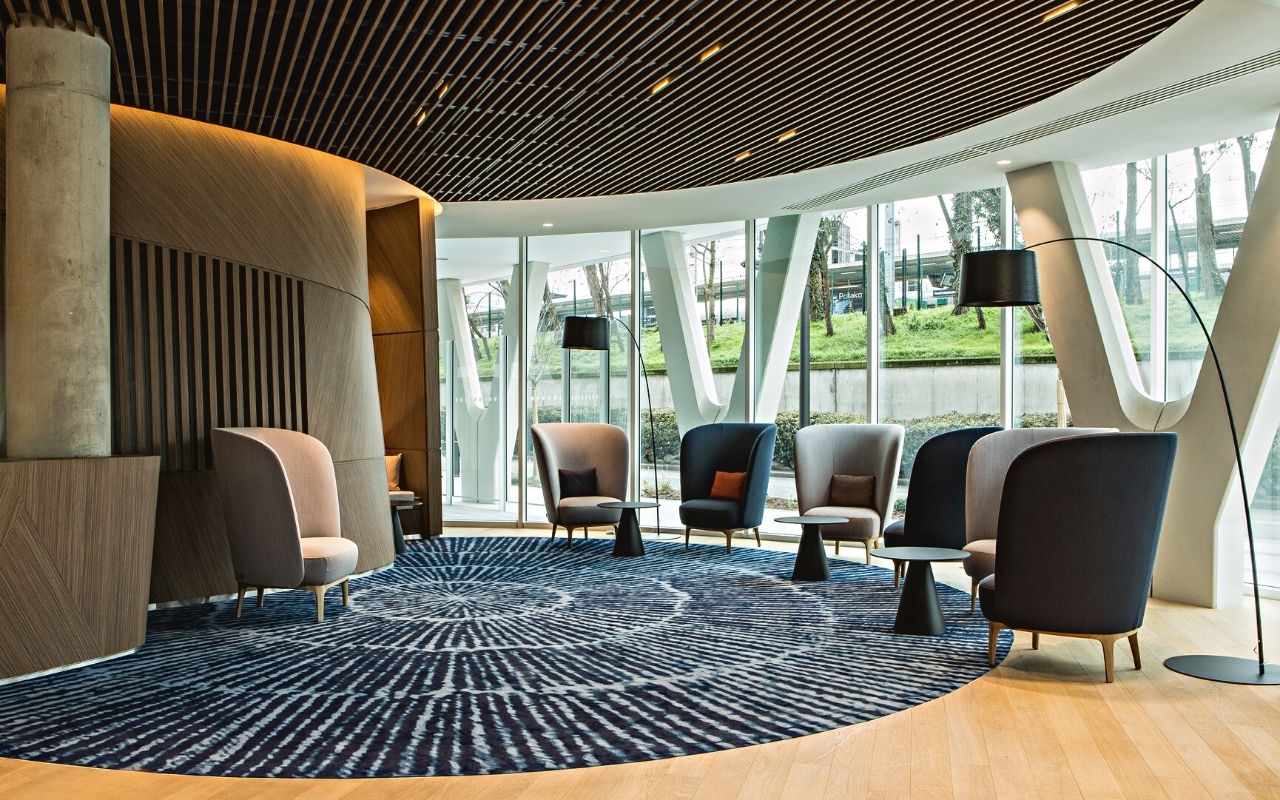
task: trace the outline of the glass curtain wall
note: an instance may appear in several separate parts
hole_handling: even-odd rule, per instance
[[[611,324],[610,348],[605,351],[571,351],[561,348],[564,320],[567,316],[606,316],[629,324],[632,271],[629,233],[612,233],[532,237],[527,240],[526,289],[533,337],[529,340],[526,377],[528,402],[526,424],[554,422],[606,422],[629,430],[629,353],[633,348],[627,330],[617,322]],[[525,468],[531,496],[527,497],[526,520],[537,522],[547,521],[532,441],[529,437]]]
[[[517,373],[519,333],[513,316],[507,313],[518,302],[511,283],[519,262],[519,242],[515,238],[444,240],[438,242],[441,339],[442,475],[443,509],[445,521],[516,521],[519,492],[514,458],[519,420]]]
[[[967,309],[955,305],[962,254],[968,251],[1001,247],[1003,189],[992,188],[901,201],[882,206],[880,236],[880,340],[879,411],[881,420],[901,424],[906,428],[901,477],[908,482],[919,445],[935,434],[964,427],[1001,424],[1000,312],[993,309]]]

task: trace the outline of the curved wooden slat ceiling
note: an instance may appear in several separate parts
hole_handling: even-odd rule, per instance
[[[1133,52],[1197,5],[1196,0],[1084,0],[1077,9],[1049,22],[1041,21],[1057,0],[915,0],[895,3],[845,0],[461,0],[450,2],[355,0],[0,0],[0,17],[7,25],[23,14],[88,22],[114,46],[114,101],[287,140],[358,161],[402,178],[445,202],[577,197],[691,188],[761,178],[849,161],[944,136],[1004,115],[1064,90]],[[698,56],[717,43],[721,51],[701,62]],[[656,95],[650,89],[665,76],[672,82]],[[794,128],[799,134],[781,143],[777,137]]]

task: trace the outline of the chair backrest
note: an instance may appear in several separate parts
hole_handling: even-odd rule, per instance
[[[940,433],[925,441],[917,453],[912,471],[906,505],[906,521],[903,528],[904,545],[955,548],[962,548],[967,542],[965,531],[965,495],[968,460],[971,448],[979,439],[1003,429],[995,426],[966,428]]]
[[[1056,440],[1034,446],[1017,457],[1008,472],[999,515],[994,599],[984,615],[1013,627],[1067,633],[1109,634],[1136,630],[1142,623],[1177,445],[1174,433],[1115,433]]]
[[[831,478],[836,475],[875,476],[875,507],[882,522],[888,519],[901,465],[904,429],[900,424],[829,424],[808,426],[797,431],[795,442],[795,477],[799,509],[802,514],[816,507],[829,505]]]
[[[304,577],[300,538],[341,536],[341,528],[335,472],[330,452],[318,439],[295,431],[266,428],[221,428],[211,431],[216,471],[233,564],[239,583],[285,587],[298,585]]]
[[[778,428],[773,423],[714,423],[693,428],[686,432],[681,441],[681,496],[683,501],[709,498],[715,471],[747,472],[747,489],[740,503],[743,513],[743,527],[754,527],[762,521]]]
[[[1015,458],[1028,448],[1044,442],[1064,438],[1115,432],[1115,428],[1019,428],[995,432],[979,439],[971,448],[967,464],[965,515],[966,542],[996,538],[997,522],[1002,492],[1009,467]]]
[[[559,470],[583,470],[592,468],[596,470],[597,488],[600,495],[622,499],[626,498],[629,464],[626,432],[618,426],[601,423],[540,423],[531,426],[535,455],[548,519],[553,522],[557,521],[557,510],[562,499],[559,481]]]

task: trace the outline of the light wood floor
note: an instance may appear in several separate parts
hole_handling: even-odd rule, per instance
[[[1163,658],[1178,653],[1223,652],[1247,657],[1253,636],[1249,610],[1209,611],[1154,601],[1141,634],[1146,668],[1135,672],[1123,646],[1117,649],[1117,683],[1105,685],[1097,643],[1043,636],[1040,651],[1029,650],[1029,637],[1019,635],[1011,656],[992,673],[942,698],[880,720],[779,743],[639,764],[564,771],[480,777],[328,781],[207,778],[107,771],[0,759],[0,798],[173,798],[183,800],[246,798],[320,800],[327,798],[420,798],[542,800],[577,798],[800,798],[807,799],[869,798],[1280,798],[1280,690],[1222,685],[1185,678],[1162,668]],[[1265,605],[1274,664],[1280,660],[1280,602]],[[968,587],[958,567],[938,565],[938,578]],[[743,690],[768,676],[741,676]]]

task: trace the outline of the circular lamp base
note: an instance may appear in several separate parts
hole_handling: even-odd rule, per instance
[[[1260,672],[1257,660],[1227,656],[1209,655],[1185,655],[1168,658],[1163,665],[1173,671],[1193,677],[1227,683],[1251,685],[1280,685],[1280,666],[1265,663],[1264,671]]]

